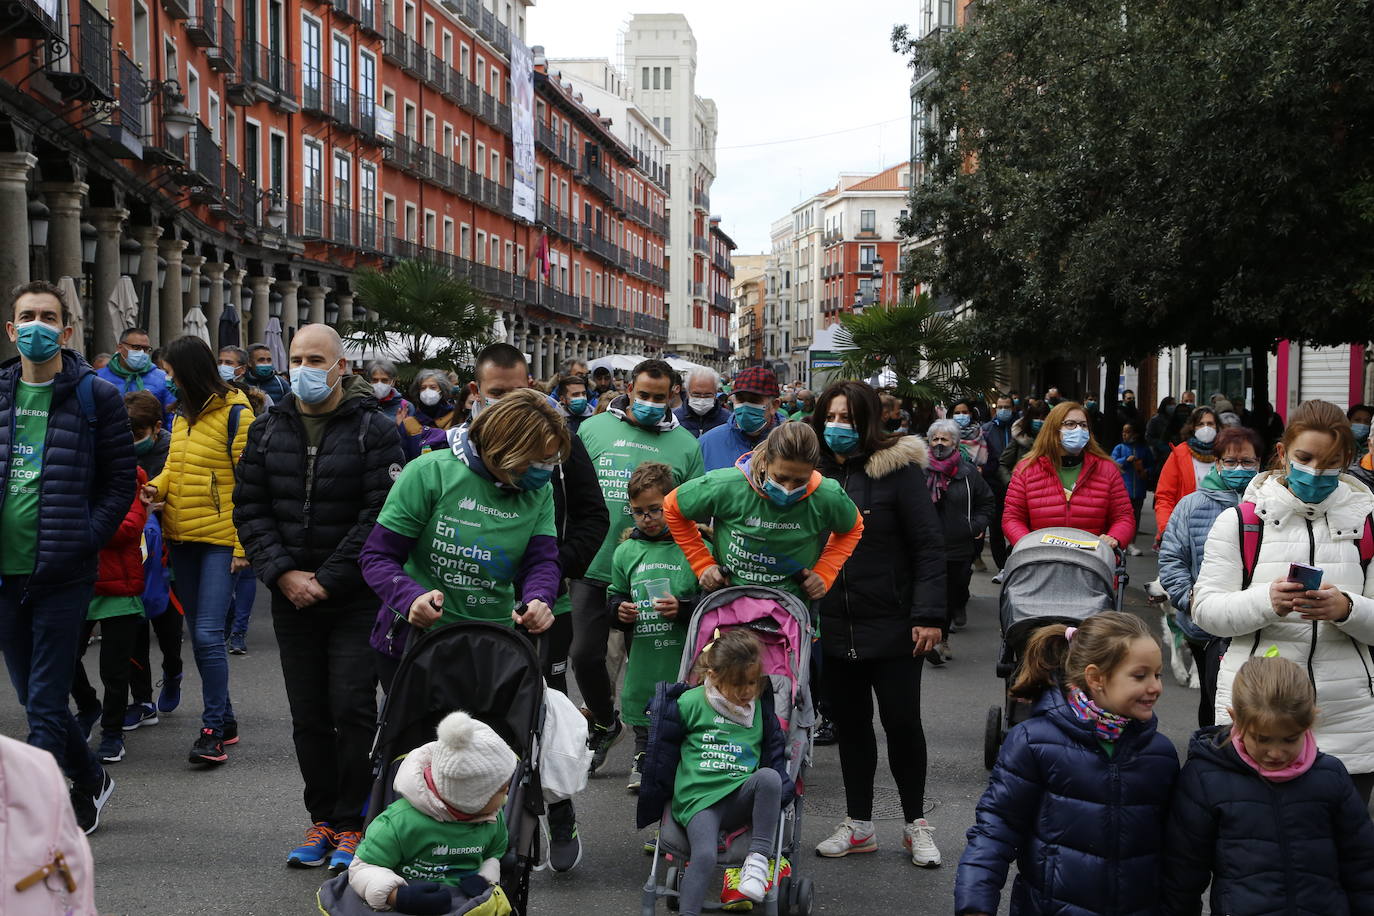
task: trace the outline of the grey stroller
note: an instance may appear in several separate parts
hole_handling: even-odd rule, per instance
[[[1032,705],[1012,696],[1010,690],[1028,640],[1037,629],[1055,622],[1073,626],[1098,613],[1121,609],[1128,578],[1123,553],[1104,544],[1098,536],[1076,528],[1045,528],[1028,533],[1015,544],[1004,568],[999,610],[1002,639],[996,672],[1005,681],[1004,704],[989,708],[985,724],[984,767],[992,769],[1007,731],[1030,715]]]

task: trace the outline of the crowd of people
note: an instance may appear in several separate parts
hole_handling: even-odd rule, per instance
[[[203,701],[187,760],[208,770],[227,764],[239,735],[228,655],[244,653],[257,581],[267,588],[304,796],[304,839],[283,848],[285,864],[347,872],[352,890],[374,909],[446,913],[449,884],[471,897],[497,895],[512,752],[494,731],[457,710],[396,777],[401,798],[365,828],[377,703],[417,634],[466,620],[517,628],[534,640],[547,689],[567,694],[570,672],[583,708],[589,773],[627,733],[635,744],[628,789],[639,794],[641,828],[668,809],[693,850],[677,903],[684,914],[701,912],[721,829],[752,828],[749,857],[724,880],[722,904],[757,902],[787,866],[769,859],[780,810],[794,794],[755,638],[732,630],[699,657],[700,686],[674,685],[696,603],[723,586],[746,585],[786,592],[810,606],[818,635],[811,679],[819,744],[837,744],[846,816],[814,851],[830,858],[874,851],[875,702],[903,812],[903,844],[916,867],[943,862],[924,809],[928,758],[920,702],[923,668],[953,661],[952,636],[966,625],[971,575],[989,552],[998,583],[1013,546],[1036,530],[1070,526],[1130,555],[1150,492],[1158,529],[1159,588],[1203,689],[1187,765],[1154,723],[1164,661],[1140,617],[1112,612],[1035,632],[1010,690],[1035,711],[1008,734],[957,871],[956,913],[995,914],[1011,861],[1018,861],[1013,913],[1195,913],[1210,882],[1214,912],[1248,913],[1301,887],[1315,913],[1374,912],[1374,830],[1366,810],[1374,780],[1374,593],[1370,408],[1307,401],[1282,420],[1263,402],[1250,411],[1219,392],[1203,407],[1189,391],[1145,417],[1128,390],[1110,419],[1095,400],[1007,393],[919,407],[857,380],[814,391],[783,385],[767,367],[680,372],[652,357],[620,375],[573,360],[541,383],[518,348],[496,342],[477,353],[470,378],[376,360],[354,369],[335,330],[308,324],[293,335],[285,375],[264,345],[218,351],[191,335],[153,349],[146,331],[130,327],[99,371],[71,347],[71,316],[60,289],[38,281],[14,292],[7,329],[21,355],[0,368],[0,647],[31,731],[27,741],[61,766],[78,830],[95,832],[134,733],[182,704],[183,633],[188,634]],[[573,798],[548,805],[549,867],[569,872],[583,857]],[[98,691],[80,659],[98,627]],[[729,767],[701,763],[722,742],[736,751]],[[425,860],[434,841],[464,853]],[[1301,862],[1280,853],[1289,841],[1304,844]]]

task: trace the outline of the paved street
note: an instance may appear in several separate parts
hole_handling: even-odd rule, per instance
[[[204,773],[184,762],[198,723],[199,695],[188,647],[187,702],[158,725],[128,734],[128,757],[111,769],[118,785],[98,833],[91,838],[97,864],[97,901],[102,913],[189,916],[193,914],[287,914],[315,912],[313,896],[323,872],[288,870],[282,862],[305,826],[278,658],[261,590],[246,657],[230,657],[233,696],[244,736],[225,767]],[[995,590],[987,574],[975,574],[969,629],[953,638],[954,661],[942,670],[926,669],[923,708],[930,749],[929,812],[946,865],[935,871],[913,869],[900,848],[901,822],[891,781],[881,763],[878,778],[879,853],[840,860],[821,860],[810,851],[844,813],[836,749],[819,747],[810,783],[803,849],[795,859],[796,870],[815,879],[818,912],[835,914],[882,913],[943,914],[951,911],[954,870],[986,776],[980,761],[986,707],[1000,701],[1001,683],[992,675],[997,638]],[[633,799],[623,788],[632,750],[628,738],[614,749],[604,777],[594,779],[578,802],[586,851],[581,867],[569,875],[538,873],[533,880],[531,914],[635,914],[649,862],[632,827]],[[1166,679],[1167,689],[1158,711],[1167,734],[1177,743],[1185,741],[1194,720],[1195,695]],[[1142,608],[1141,585],[1154,575],[1152,557],[1132,560],[1131,605]],[[21,712],[9,692],[0,706],[0,728],[8,735],[24,735]]]

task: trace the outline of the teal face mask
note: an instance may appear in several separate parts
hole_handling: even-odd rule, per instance
[[[858,432],[849,424],[829,423],[825,425],[824,436],[827,446],[837,454],[849,454],[857,447],[859,440]]]
[[[272,378],[276,371],[271,363],[266,364],[261,364],[253,366],[253,371],[256,377],[265,380]]]
[[[1257,473],[1255,469],[1242,468],[1228,469],[1219,467],[1219,475],[1229,488],[1242,493]]]
[[[538,490],[549,483],[553,471],[556,465],[534,461],[515,483],[523,491]]]
[[[805,484],[791,491],[776,482],[770,477],[766,477],[764,487],[765,493],[774,504],[780,507],[786,507],[792,505],[804,496],[807,488]]]
[[[1286,480],[1290,491],[1306,504],[1320,504],[1333,493],[1339,484],[1340,469],[1319,470],[1296,462],[1290,462]]]
[[[17,325],[17,350],[32,362],[41,363],[48,361],[60,351],[60,331],[40,321],[31,321]]]
[[[1038,433],[1043,426],[1043,419],[1035,419],[1031,421],[1031,427],[1033,432]]]
[[[585,410],[588,400],[584,397],[574,397],[569,400],[569,410],[574,415],[580,416]]]
[[[656,404],[652,402],[640,400],[636,397],[631,408],[633,417],[643,426],[650,426],[657,425],[664,417],[666,410],[666,406],[662,404]]]
[[[762,429],[767,420],[766,409],[758,405],[748,404],[738,404],[733,410],[736,426],[743,432],[750,435]]]

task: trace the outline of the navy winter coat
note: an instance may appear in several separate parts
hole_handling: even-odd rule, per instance
[[[1191,738],[1188,761],[1179,777],[1168,822],[1163,887],[1169,916],[1197,916],[1201,911],[1201,896],[1211,881],[1211,913],[1251,916],[1340,916],[1374,913],[1374,825],[1339,758],[1319,753],[1310,771],[1290,781],[1277,783],[1266,780],[1240,758],[1230,742],[1230,725],[1202,729]]]
[[[706,415],[697,415],[685,402],[673,412],[682,426],[692,433],[694,437],[699,438],[705,433],[719,426],[726,424],[732,418],[732,412],[726,404],[718,400],[715,406]]]
[[[99,551],[121,525],[135,496],[137,465],[128,418],[122,397],[114,386],[100,379],[77,351],[62,350],[62,368],[56,376],[44,449],[35,569],[29,581],[30,588],[95,582]],[[7,493],[14,429],[13,406],[22,369],[19,357],[0,365],[0,503]],[[77,390],[80,378],[92,375],[90,386],[94,425],[83,410]]]
[[[1159,889],[1164,829],[1170,794],[1180,768],[1173,744],[1156,730],[1156,722],[1130,722],[1109,758],[1090,725],[1079,720],[1057,688],[1042,694],[1030,719],[1010,730],[977,811],[956,876],[955,913],[996,913],[1011,860],[1016,859],[1019,872],[1012,889],[1010,914],[1018,916],[1155,916],[1162,912]]]
[[[650,722],[649,742],[642,764],[642,778],[637,804],[637,826],[641,828],[658,823],[672,798],[684,734],[677,700],[690,688],[688,684],[659,682],[649,708]],[[764,690],[756,704],[756,714],[763,716],[763,748],[760,758],[760,766],[771,766],[778,772],[782,783],[782,806],[787,807],[795,793],[795,787],[787,772],[786,739],[774,711],[772,693]]]

